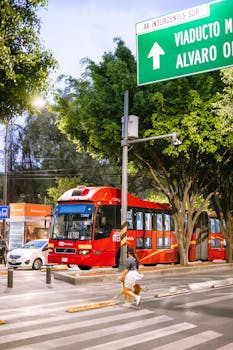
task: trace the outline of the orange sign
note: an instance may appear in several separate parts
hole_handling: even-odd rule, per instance
[[[25,215],[25,203],[12,203],[14,204],[10,204],[10,217],[16,217],[20,216],[24,217]]]
[[[50,214],[51,213],[51,209],[50,205],[35,204],[27,203],[12,203],[14,204],[10,204],[10,218],[15,217],[45,217],[45,216]]]
[[[50,205],[32,204],[25,204],[25,216],[28,217],[45,217],[45,216],[50,214],[51,213],[51,209]]]

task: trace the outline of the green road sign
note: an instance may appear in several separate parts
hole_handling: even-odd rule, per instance
[[[210,71],[231,66],[233,65],[233,0],[220,0],[198,6],[185,10],[139,23],[136,25],[137,47],[137,79],[138,85],[142,85]]]

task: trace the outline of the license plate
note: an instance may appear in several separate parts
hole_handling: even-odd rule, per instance
[[[16,260],[11,260],[12,265],[13,264],[16,264]]]
[[[61,259],[61,262],[68,262],[68,258],[64,257]]]

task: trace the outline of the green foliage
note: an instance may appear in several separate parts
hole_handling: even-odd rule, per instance
[[[66,177],[64,178],[56,178],[56,187],[52,187],[48,189],[47,193],[49,198],[49,204],[54,208],[59,197],[66,191],[72,188],[74,188],[78,186],[79,185],[86,185],[83,183],[81,183],[81,179],[77,177],[71,178]]]
[[[4,121],[9,120],[16,115],[21,113],[25,110],[30,109],[31,98],[35,95],[45,90],[48,86],[48,74],[55,67],[56,63],[49,51],[44,50],[40,43],[39,36],[40,23],[36,13],[40,6],[43,7],[48,3],[44,0],[24,0],[20,1],[14,0],[3,0],[0,5],[0,101],[0,120]]]
[[[113,186],[119,186],[121,171],[112,166],[108,161],[101,161],[92,158],[88,153],[78,153],[73,142],[69,141],[65,135],[61,133],[57,126],[58,116],[45,109],[40,115],[29,115],[25,121],[24,128],[14,124],[10,129],[9,152],[10,178],[11,184],[9,187],[9,198],[13,203],[21,199],[20,195],[24,195],[24,200],[34,202],[39,200],[38,193],[42,202],[47,196],[47,188],[55,186],[55,178],[69,178],[78,177],[81,183],[86,183],[89,185],[95,185],[110,184]]]

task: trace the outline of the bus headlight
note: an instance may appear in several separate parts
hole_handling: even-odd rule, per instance
[[[90,254],[90,250],[80,249],[82,250],[78,250],[78,254],[81,255],[85,255]]]

